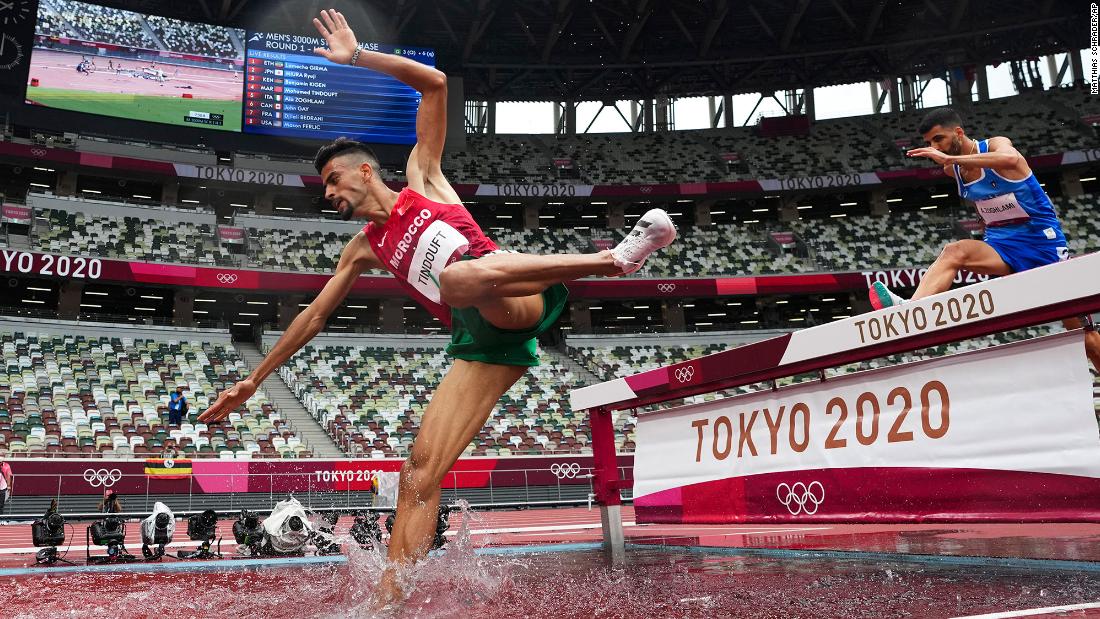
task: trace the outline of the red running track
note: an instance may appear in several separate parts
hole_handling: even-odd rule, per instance
[[[933,555],[1086,561],[1100,561],[1100,524],[966,524],[890,525],[879,524],[731,525],[636,525],[632,506],[623,506],[624,530],[628,543],[803,550],[831,550]],[[599,509],[575,508],[456,513],[451,516],[451,533],[456,532],[467,518],[474,543],[479,546],[505,546],[589,542],[602,540]],[[0,526],[0,567],[24,566],[33,561],[29,524]],[[78,522],[71,529],[75,536],[70,553],[83,558],[86,522]],[[127,524],[127,549],[140,551],[140,535],[136,521]],[[226,538],[223,546],[233,551],[231,520],[221,520],[218,531]],[[344,516],[337,525],[337,534],[346,534],[353,518]],[[178,522],[176,540],[185,539],[185,522]],[[176,541],[177,545],[185,547],[195,544]]]

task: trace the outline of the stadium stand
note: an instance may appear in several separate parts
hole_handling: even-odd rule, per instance
[[[58,36],[88,41],[113,43],[120,45],[149,49],[155,49],[156,45],[138,14],[104,6],[74,2],[67,0],[43,0],[40,4],[40,14],[46,15],[51,24],[56,28],[55,32]]]
[[[141,14],[98,5],[68,0],[42,0],[37,24],[39,31],[53,33],[56,37],[115,44],[122,46],[182,53],[224,59],[239,59],[243,57],[243,31],[194,22],[185,22],[169,18]]]
[[[93,330],[71,323],[7,320],[0,322],[0,347],[3,351],[4,368],[0,378],[0,447],[14,455],[58,455],[153,456],[172,446],[185,456],[237,457],[307,457],[311,454],[260,391],[238,412],[230,416],[230,423],[210,427],[195,420],[218,393],[250,372],[224,334],[172,328],[145,328],[139,331],[129,325],[108,326],[98,325]],[[167,427],[168,396],[179,384],[190,402],[187,418],[178,428]]]
[[[237,59],[242,57],[241,51],[235,47],[227,28],[198,23],[187,22],[152,15],[142,17],[156,34],[160,41],[169,50],[182,53],[193,54],[225,59]],[[238,41],[243,38],[243,31],[239,31]]]
[[[647,133],[588,134],[573,136],[468,134],[466,150],[447,149],[441,166],[452,183],[533,183],[632,184],[689,183],[801,177],[931,167],[927,161],[903,156],[907,149],[924,145],[916,131],[925,109],[815,121],[808,136],[761,137],[754,127]],[[1028,93],[958,106],[971,136],[1009,135],[1027,157],[1096,147],[1100,140],[1093,126],[1100,108],[1084,88],[1058,88],[1039,93]],[[316,174],[308,160],[257,154],[239,159],[245,167],[306,175]],[[179,146],[146,144],[144,151],[126,154],[156,160],[179,161],[182,156]],[[79,140],[81,147],[113,152],[99,137]],[[214,37],[210,53],[234,57],[223,39]],[[564,179],[553,160],[568,158],[574,167]],[[404,182],[404,170],[391,168],[382,175],[389,180]],[[726,154],[736,154],[742,166],[729,167],[722,159]],[[204,163],[214,164],[214,153],[209,152]],[[197,151],[184,149],[189,162]],[[184,39],[191,34],[186,29],[178,31]],[[131,137],[119,141],[137,146]],[[62,20],[56,12],[45,19]]]
[[[782,253],[768,245],[765,228],[732,224],[681,227],[679,240],[668,251],[654,256],[634,277],[684,277],[853,270],[926,266],[932,262],[946,243],[967,236],[953,217],[934,211],[897,211],[885,216],[858,216],[803,220],[771,226],[794,231],[812,251],[808,258]],[[248,226],[251,241],[243,258],[228,251],[214,240],[214,217],[210,214],[210,223],[165,222],[152,219],[155,209],[113,205],[134,216],[108,217],[67,210],[38,209],[38,215],[47,221],[36,223],[31,232],[32,246],[42,251],[175,263],[240,265],[296,272],[332,273],[342,247],[351,239],[353,226],[348,231],[310,230],[307,223],[297,230],[280,227],[280,219],[249,218],[249,222],[264,221],[268,227]],[[535,230],[494,230],[489,233],[503,248],[539,254],[597,251],[592,239],[604,239],[616,244],[624,232],[597,228],[588,230],[546,228]],[[1100,231],[1094,214],[1100,205],[1100,194],[1055,199],[1072,251],[1082,253],[1100,249]]]
[[[331,272],[335,269],[340,253],[351,238],[352,234],[342,235],[332,232],[307,232],[282,229],[268,229],[248,228],[250,238],[256,239],[255,250],[251,257],[251,263],[256,266],[281,270],[308,272]]]
[[[450,362],[443,349],[444,339],[412,338],[403,347],[370,339],[355,340],[353,345],[331,343],[334,338],[321,338],[304,348],[279,371],[281,376],[307,409],[342,448],[350,453],[377,458],[407,455],[414,429],[420,425],[423,412]],[[543,350],[542,365],[532,369],[503,398],[474,443],[467,447],[466,455],[513,455],[579,451],[587,444],[586,417],[573,414],[568,405],[568,390],[584,384],[581,377],[568,367],[558,354]]]
[[[923,215],[924,211],[892,213],[887,217],[857,216],[823,220],[804,220],[792,223],[792,227],[814,250],[819,270],[834,271],[847,271],[874,268],[891,268],[929,265],[936,259],[945,244],[961,237],[950,219],[927,215]]]
[[[213,227],[205,224],[167,223],[150,218],[92,216],[67,211],[49,210],[44,213],[49,224],[35,227],[34,247],[42,251],[174,263],[209,264],[232,264],[232,257],[213,241]],[[148,217],[149,209],[142,209],[141,215]]]

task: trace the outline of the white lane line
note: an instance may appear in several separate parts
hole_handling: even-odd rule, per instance
[[[724,532],[720,530],[695,528],[679,529],[660,534],[655,534],[651,537],[634,537],[630,539],[664,539],[684,536],[683,531],[695,531],[710,534],[707,536],[733,536],[767,534],[806,531],[830,530],[834,527],[804,527],[802,528],[764,529],[736,530]]]
[[[601,524],[597,523],[595,524],[556,525],[521,527],[485,529],[478,529],[469,531],[471,535],[484,535],[506,533],[539,532],[548,532],[572,530],[596,529],[601,528]],[[637,526],[635,522],[624,522],[622,526],[627,527]],[[449,531],[444,534],[450,536],[456,534],[456,531]]]
[[[13,554],[33,554],[41,549],[34,547],[29,548],[8,548],[0,549],[0,554],[4,555]],[[85,552],[90,548],[85,545],[74,545],[68,548],[60,545],[57,550],[63,554],[70,551],[75,552]],[[169,548],[175,548],[198,547],[201,542],[184,541],[179,542],[173,542],[165,546]],[[232,540],[223,540],[221,544],[223,547],[228,546],[237,547],[236,541]],[[136,543],[128,543],[126,547],[128,551],[135,548],[140,551],[140,540]],[[93,551],[99,550],[104,552],[106,548],[102,546],[90,546]],[[212,548],[216,549],[216,544],[212,544]]]
[[[1034,616],[1055,613],[1061,613],[1078,610],[1096,609],[1100,608],[1100,602],[1071,605],[1066,605],[1004,612],[956,617],[952,619],[1006,619],[1020,617]]]
[[[707,533],[714,535],[750,535],[819,530],[828,530],[833,527],[809,527],[776,529],[760,528],[731,529],[720,525],[711,525],[717,528],[708,528],[694,527],[673,530],[662,534],[655,534],[652,539],[671,538],[682,536],[684,531],[693,531]],[[598,529],[603,526],[597,522],[593,524],[569,524],[483,529],[474,529],[470,531],[471,535],[483,535],[509,533],[553,532],[575,530],[587,530]],[[639,525],[635,522],[623,522],[624,528],[632,528],[645,529],[654,525]],[[454,535],[455,531],[448,531],[445,535]]]

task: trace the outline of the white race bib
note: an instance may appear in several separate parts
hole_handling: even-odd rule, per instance
[[[430,224],[420,237],[410,265],[407,280],[416,290],[435,303],[441,303],[441,296],[438,282],[440,273],[451,262],[452,256],[464,254],[469,247],[469,240],[452,226],[439,219]]]
[[[1009,222],[1022,222],[1030,219],[1029,215],[1020,205],[1014,193],[1009,193],[975,202],[979,214],[986,224],[990,226],[1002,225]]]

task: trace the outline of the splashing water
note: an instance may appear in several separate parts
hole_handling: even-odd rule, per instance
[[[413,616],[425,619],[452,617],[462,608],[470,608],[492,598],[506,580],[505,575],[508,563],[491,561],[476,554],[478,546],[471,537],[471,525],[480,521],[464,501],[459,501],[460,525],[443,552],[435,551],[419,563],[398,568],[398,584],[409,595],[399,606],[386,612],[386,616]],[[376,616],[373,599],[375,589],[383,572],[389,565],[385,557],[386,548],[374,543],[371,548],[361,549],[351,538],[340,538],[348,556],[346,589],[349,597],[347,606],[329,615],[323,615],[324,619],[338,619],[346,617],[366,618]]]
[[[159,616],[341,619],[345,618],[430,619],[446,617],[708,617],[941,617],[1100,600],[1100,579],[1092,574],[922,565],[851,559],[781,559],[713,553],[672,548],[631,549],[624,568],[611,568],[597,551],[480,556],[470,530],[479,520],[463,506],[461,522],[445,549],[400,572],[400,582],[409,595],[403,603],[381,614],[373,611],[372,596],[387,563],[382,545],[361,549],[345,530],[336,534],[347,558],[346,564],[250,569],[227,567],[211,572],[104,573],[48,574],[8,578],[0,590],[0,615],[26,619],[102,616],[111,617]]]

